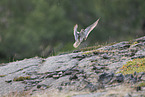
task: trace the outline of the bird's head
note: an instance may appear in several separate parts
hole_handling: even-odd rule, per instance
[[[80,33],[85,31],[84,30],[84,29],[81,29]]]

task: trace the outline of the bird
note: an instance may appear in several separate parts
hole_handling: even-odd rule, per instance
[[[73,44],[74,48],[77,48],[83,40],[86,40],[91,31],[96,27],[100,19],[100,17],[98,20],[93,23],[93,24],[89,26],[85,29],[81,29],[81,30],[79,33],[77,30],[78,26],[77,23],[74,27],[74,33],[75,43]]]

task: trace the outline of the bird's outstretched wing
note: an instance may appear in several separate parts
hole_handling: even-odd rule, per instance
[[[89,34],[97,25],[100,18],[96,21],[96,22],[89,26],[84,30],[85,37],[85,41],[86,40]]]
[[[78,26],[77,23],[74,27],[74,37],[76,41],[78,38],[78,37],[77,33],[78,35],[77,30]]]

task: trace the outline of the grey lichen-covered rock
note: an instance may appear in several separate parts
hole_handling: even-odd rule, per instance
[[[43,94],[44,91],[52,95],[51,89],[59,92],[57,93],[63,93],[65,94],[71,92],[84,93],[80,95],[72,95],[76,93],[73,93],[69,96],[76,97],[90,97],[95,96],[93,97],[110,96],[125,96],[129,95],[134,96],[134,95],[141,96],[145,96],[145,91],[144,86],[135,86],[136,84],[145,82],[145,74],[144,72],[124,75],[122,73],[116,74],[124,64],[128,63],[127,62],[136,58],[144,58],[145,54],[145,48],[144,50],[145,44],[145,36],[140,38],[136,39],[131,43],[126,41],[114,44],[115,45],[106,46],[93,50],[89,51],[79,52],[80,51],[73,53],[53,56],[46,58],[39,58],[37,57],[9,63],[0,66],[0,96],[5,95],[13,92],[20,93],[25,92],[29,92],[32,96],[39,93]],[[134,87],[136,88],[131,88],[131,86]],[[120,93],[120,91],[125,93]]]
[[[24,89],[26,85],[24,83],[18,82],[13,82],[13,79],[16,77],[25,76],[28,74],[26,73],[32,72],[36,72],[38,70],[38,66],[42,63],[42,58],[39,58],[35,57],[37,58],[26,59],[21,61],[11,62],[13,63],[8,63],[4,66],[1,66],[0,69],[0,75],[5,75],[4,77],[0,77],[0,95],[9,94],[7,93],[15,92],[19,92],[24,91]],[[12,81],[8,83],[7,81]]]
[[[20,73],[27,72],[34,72],[38,70],[38,64],[39,66],[42,62],[42,58],[39,58],[35,57],[37,58],[26,59],[21,61],[11,62],[13,63],[8,63],[4,66],[0,67],[0,75],[5,75],[14,74],[20,72]]]
[[[55,56],[47,58],[43,64],[41,64],[41,66],[38,72],[41,73],[50,72],[64,70],[71,67],[75,66],[78,62],[78,60],[77,59],[73,59],[71,58],[75,55],[77,56],[79,54],[72,54],[74,53],[70,54],[63,55],[57,56]]]

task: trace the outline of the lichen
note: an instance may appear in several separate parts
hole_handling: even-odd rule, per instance
[[[121,67],[119,72],[116,73],[130,74],[133,74],[135,72],[139,73],[140,72],[145,72],[145,58],[138,58],[136,59],[131,60],[133,61],[129,61]]]
[[[21,77],[14,78],[13,81],[21,81],[28,80],[32,77],[28,76],[19,76]]]

